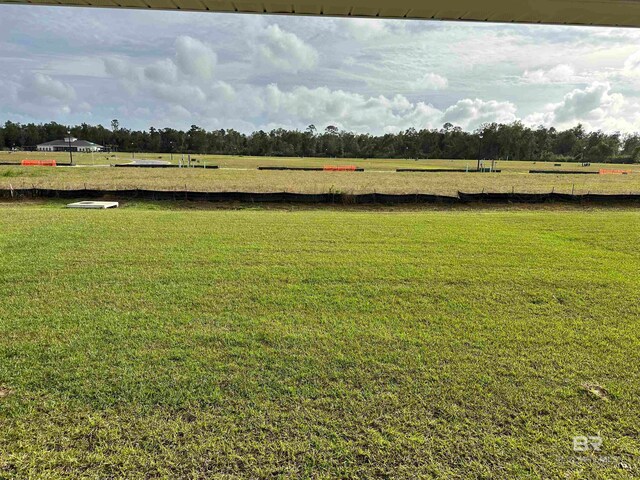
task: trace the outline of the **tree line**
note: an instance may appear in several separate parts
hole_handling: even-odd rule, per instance
[[[232,129],[208,131],[194,124],[187,132],[170,128],[158,129],[152,127],[144,131],[122,128],[117,120],[112,120],[110,128],[85,124],[69,127],[54,122],[39,124],[23,124],[7,121],[0,129],[0,149],[32,149],[38,144],[66,137],[69,130],[72,136],[100,144],[113,151],[160,153],[220,154],[228,155],[352,158],[475,159],[636,163],[640,162],[640,135],[586,131],[582,125],[566,130],[542,127],[530,128],[519,122],[508,124],[486,123],[471,133],[447,122],[441,129],[410,129],[400,132],[381,135],[359,134],[341,130],[332,125],[320,130],[311,124],[305,131],[279,129],[244,134]]]

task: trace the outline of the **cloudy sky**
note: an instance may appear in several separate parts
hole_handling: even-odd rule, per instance
[[[310,123],[322,128],[330,124],[349,130],[374,133],[392,132],[410,128],[440,128],[446,121],[470,130],[487,121],[509,122],[519,119],[527,124],[569,127],[581,122],[589,129],[640,131],[640,31],[623,29],[288,17],[226,14],[38,7],[0,5],[0,119],[23,122],[100,123],[106,126],[116,117],[124,127],[139,129],[154,127],[189,128],[193,123],[208,129],[233,128],[246,132],[277,127],[304,129]]]

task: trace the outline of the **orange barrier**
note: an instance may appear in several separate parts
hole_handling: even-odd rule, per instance
[[[24,166],[47,166],[54,167],[57,165],[55,160],[28,160],[24,159],[26,160],[22,160],[21,165]]]
[[[600,169],[598,174],[605,175],[624,175],[629,174],[632,172],[626,170],[614,169]]]
[[[336,166],[326,165],[328,166],[324,166],[324,171],[356,171],[357,166]]]

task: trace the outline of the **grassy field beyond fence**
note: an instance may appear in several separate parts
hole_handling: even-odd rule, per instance
[[[170,190],[312,193],[340,192],[349,194],[370,193],[411,194],[418,193],[456,195],[458,191],[469,192],[568,193],[585,194],[589,193],[612,194],[640,193],[640,165],[618,165],[596,164],[586,167],[573,163],[566,163],[557,168],[553,163],[538,162],[498,161],[497,166],[503,173],[395,173],[396,168],[443,169],[472,169],[476,167],[476,160],[419,160],[289,158],[197,156],[200,165],[219,165],[221,170],[207,170],[203,168],[162,169],[114,168],[97,165],[116,162],[116,156],[101,154],[79,154],[76,159],[81,166],[70,168],[0,166],[0,188],[6,188],[121,189],[147,189]],[[257,171],[258,166],[318,167],[332,164],[341,165],[354,165],[364,168],[366,172]],[[48,158],[47,154],[39,152],[21,152],[1,155],[0,160],[9,158],[17,162],[24,157]],[[596,172],[601,168],[630,170],[631,175],[585,175],[579,173],[587,171]],[[530,169],[549,170],[572,170],[577,174],[528,174]],[[170,160],[168,155],[144,154],[135,158]],[[128,162],[132,159],[120,153],[117,163]],[[53,154],[65,162],[63,154]],[[173,162],[178,162],[175,154]]]

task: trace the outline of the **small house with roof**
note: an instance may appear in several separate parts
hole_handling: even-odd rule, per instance
[[[96,152],[103,151],[104,147],[95,143],[71,137],[68,137],[60,140],[56,140],[37,145],[37,151],[46,152],[66,152],[70,151],[75,152]]]

